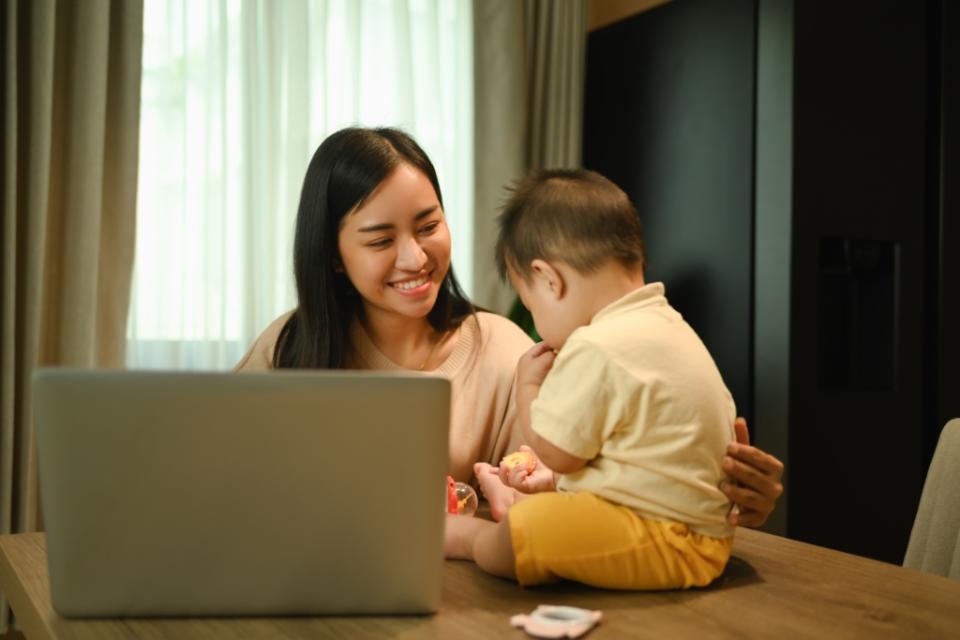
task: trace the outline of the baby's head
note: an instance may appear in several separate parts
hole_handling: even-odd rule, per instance
[[[622,295],[620,283],[626,278],[642,282],[645,260],[641,224],[636,210],[625,193],[609,180],[594,172],[585,170],[548,170],[535,172],[516,183],[499,219],[500,230],[496,248],[496,261],[501,278],[509,278],[532,315],[538,331],[548,345],[558,350],[573,330],[590,322],[598,304],[611,302]]]

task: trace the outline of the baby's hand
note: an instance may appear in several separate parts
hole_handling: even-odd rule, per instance
[[[502,483],[524,493],[535,493],[555,490],[555,477],[553,471],[544,465],[529,446],[521,445],[520,450],[505,457],[500,463],[499,469],[493,470],[494,473],[498,474]]]
[[[501,470],[505,469],[509,473],[516,471],[525,471],[527,475],[535,470],[538,461],[536,456],[530,449],[521,447],[521,449],[504,457],[500,463]]]
[[[551,347],[542,342],[535,345],[524,354],[517,363],[517,388],[522,391],[527,390],[531,391],[534,398],[554,362],[555,354]]]

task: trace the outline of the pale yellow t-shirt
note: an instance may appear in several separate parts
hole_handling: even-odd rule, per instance
[[[661,282],[646,285],[609,305],[596,314],[589,325],[574,330],[560,351],[531,408],[532,430],[568,453],[591,461],[581,470],[560,477],[558,491],[589,492],[632,509],[643,518],[684,523],[697,532],[716,537],[732,536],[733,530],[725,521],[730,504],[717,486],[725,476],[720,466],[727,444],[734,439],[735,405],[710,354],[694,331],[667,302]]]
[[[507,451],[515,449],[519,445],[520,430],[515,427],[516,415],[514,384],[517,361],[533,344],[531,339],[509,320],[492,313],[478,312],[462,322],[453,352],[437,369],[425,373],[445,376],[451,382],[450,473],[458,481],[473,482],[473,462],[485,461],[496,465]],[[348,368],[356,369],[415,372],[402,368],[379,351],[359,324],[355,322],[351,329],[353,351],[347,358]],[[267,327],[237,366],[236,372],[271,370],[274,350],[280,331],[289,317],[288,312]]]

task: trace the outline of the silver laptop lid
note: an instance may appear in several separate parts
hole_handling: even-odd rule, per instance
[[[441,595],[444,479],[448,468],[449,381],[432,376],[350,372],[274,372],[258,374],[111,372],[46,369],[34,375],[34,401],[41,490],[53,606],[64,616],[347,614],[435,612]]]

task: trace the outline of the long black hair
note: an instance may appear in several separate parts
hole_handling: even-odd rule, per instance
[[[351,127],[333,133],[323,141],[314,154],[307,169],[297,214],[293,258],[299,304],[280,332],[273,356],[273,367],[278,368],[343,368],[349,348],[351,322],[362,310],[362,298],[345,274],[335,272],[339,264],[338,235],[342,218],[361,204],[400,163],[407,163],[423,172],[431,182],[442,208],[442,196],[435,170],[427,155],[409,135],[397,129],[381,128],[374,129]],[[451,267],[441,285],[436,302],[426,318],[435,330],[445,331],[456,327],[475,310],[460,288]]]

